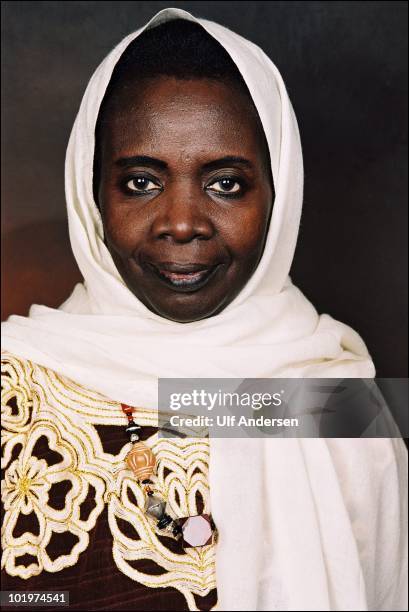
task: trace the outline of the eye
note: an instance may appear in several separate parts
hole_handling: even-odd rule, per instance
[[[207,189],[214,192],[218,194],[227,195],[236,195],[240,194],[242,189],[242,183],[235,178],[229,177],[224,177],[218,179],[209,185],[208,185]]]
[[[154,191],[160,191],[162,187],[150,178],[145,176],[135,176],[133,177],[128,177],[125,181],[125,186],[128,191],[135,194],[143,194],[150,193]]]

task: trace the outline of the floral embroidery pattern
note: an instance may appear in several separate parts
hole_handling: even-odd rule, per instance
[[[56,572],[75,564],[88,545],[89,535],[106,503],[112,539],[112,554],[118,569],[132,579],[152,588],[172,586],[183,594],[190,610],[198,610],[194,596],[204,596],[216,587],[214,545],[196,549],[191,547],[179,553],[167,545],[155,524],[143,511],[144,501],[143,491],[126,466],[125,457],[130,447],[126,441],[118,454],[114,455],[104,450],[96,425],[124,425],[120,405],[47,369],[2,351],[2,466],[5,473],[1,488],[5,514],[2,530],[2,566],[8,574],[26,579],[43,571]],[[153,485],[167,501],[170,512],[176,517],[198,514],[198,499],[202,500],[203,512],[209,512],[208,469],[208,439],[169,440],[154,434],[144,442],[151,447],[158,459],[158,471]],[[75,542],[70,550],[56,558],[50,557],[47,548],[54,534],[70,532]],[[144,559],[152,560],[161,570],[153,575],[140,572],[132,562]],[[143,426],[157,426],[156,412],[140,408],[137,421]],[[39,528],[35,532],[18,529],[19,519],[33,513]],[[52,486],[65,484],[65,497],[58,508],[53,502]],[[93,507],[86,519],[81,514],[81,504],[92,497]],[[19,556],[32,555],[36,561],[26,566],[19,563]],[[124,522],[132,526],[137,533],[135,539],[123,531]]]

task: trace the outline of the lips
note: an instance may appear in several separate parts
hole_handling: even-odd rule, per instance
[[[204,286],[213,276],[220,264],[200,263],[150,262],[149,267],[160,280],[169,287],[182,292],[196,291]]]

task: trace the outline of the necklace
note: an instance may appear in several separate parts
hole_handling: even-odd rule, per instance
[[[132,446],[125,459],[128,468],[133,471],[146,496],[144,512],[156,521],[157,528],[173,535],[176,539],[181,540],[184,548],[193,547],[203,547],[213,543],[216,531],[216,527],[210,514],[202,514],[179,518],[172,518],[167,512],[167,502],[153,490],[153,483],[151,479],[156,469],[157,460],[151,449],[145,444],[139,441],[139,433],[142,428],[134,420],[133,416],[134,408],[125,404],[121,404],[122,410],[126,416],[128,421],[125,431]]]

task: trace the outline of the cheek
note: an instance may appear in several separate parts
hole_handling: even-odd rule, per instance
[[[235,258],[241,262],[247,262],[250,264],[258,260],[262,253],[267,232],[270,212],[270,205],[266,199],[264,204],[246,208],[235,216],[234,223],[230,221],[226,235],[226,241],[228,241],[231,251]]]
[[[104,210],[104,227],[106,239],[110,247],[112,248],[123,257],[130,256],[138,247],[142,242],[146,234],[147,221],[143,215],[139,215],[135,213],[135,206],[117,205],[113,203],[108,203]]]

